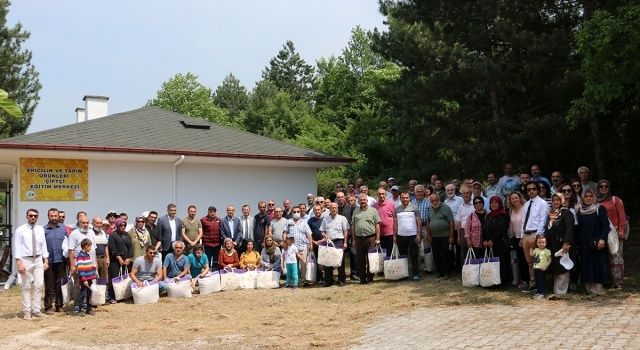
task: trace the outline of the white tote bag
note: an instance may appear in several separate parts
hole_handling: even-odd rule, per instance
[[[319,245],[318,254],[318,259],[317,263],[324,266],[331,267],[338,267],[341,265],[343,256],[343,249],[336,248],[332,241],[328,240],[325,245]]]
[[[462,268],[462,285],[465,287],[474,287],[480,285],[480,264],[482,261],[482,259],[476,259],[475,254],[472,248],[469,248]]]
[[[315,257],[312,253],[307,256],[305,278],[306,281],[314,283],[316,282],[317,270],[317,266],[316,262]]]
[[[370,273],[374,273],[375,274],[379,273],[384,272],[384,259],[386,255],[386,250],[381,248],[379,245],[377,248],[369,248],[367,257],[369,264],[369,269]]]
[[[94,285],[96,286],[94,291],[92,292],[91,301],[92,305],[97,306],[102,305],[106,303],[106,298],[107,282],[106,278],[102,278],[98,277],[95,281]]]
[[[131,278],[129,276],[128,268],[121,266],[120,271],[120,276],[112,278],[112,282],[114,293],[115,299],[119,301],[131,298],[132,296],[130,287],[132,282]]]
[[[499,257],[494,257],[492,248],[489,249],[485,249],[485,255],[483,261],[480,265],[480,285],[483,287],[488,287],[501,284],[500,269],[500,261]]]
[[[258,270],[257,275],[257,289],[272,289],[279,288],[279,282],[281,273],[275,270],[269,269],[265,270]]]
[[[617,254],[619,249],[619,242],[618,233],[615,227],[609,219],[609,223],[610,231],[608,234],[607,240],[607,244],[609,251],[611,255]]]
[[[191,279],[191,275],[186,275],[179,279],[176,283],[173,278],[170,278],[165,280],[167,292],[167,296],[170,298],[191,298],[192,296]]]
[[[235,290],[240,288],[240,277],[233,268],[226,267],[222,270],[220,270],[221,288],[222,291]]]
[[[399,256],[399,250],[396,244],[394,244],[390,257],[388,258],[385,257],[384,264],[384,278],[388,280],[397,280],[409,277],[408,266],[408,259],[404,256]]]
[[[63,301],[63,305],[69,304],[72,299],[73,289],[74,283],[73,278],[69,273],[67,276],[62,278],[61,281],[62,297]]]
[[[258,270],[255,269],[251,270],[235,270],[235,271],[239,276],[239,285],[240,289],[254,289],[256,288],[257,280],[257,271]]]
[[[198,277],[199,294],[205,295],[221,291],[222,288],[221,285],[220,273],[216,271],[217,272],[210,272],[203,277]]]
[[[159,299],[159,286],[158,281],[153,280],[152,282],[146,281],[143,282],[143,287],[138,287],[136,283],[132,283],[131,288],[133,299],[135,304],[147,304],[156,303]]]

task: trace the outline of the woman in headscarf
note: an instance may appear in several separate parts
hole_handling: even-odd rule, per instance
[[[144,256],[146,247],[152,245],[151,235],[150,234],[145,226],[145,218],[140,216],[136,218],[135,222],[135,226],[128,232],[131,239],[132,248],[133,254],[132,261],[133,261],[140,256]]]
[[[568,254],[572,261],[576,261],[571,247],[574,245],[574,235],[573,231],[575,218],[571,211],[567,208],[563,206],[564,197],[558,193],[551,197],[552,205],[549,215],[549,220],[546,227],[545,234],[547,240],[548,248],[554,256],[550,268],[550,270],[554,277],[554,283],[553,294],[558,295],[563,295],[567,294],[570,281],[570,272],[560,262],[561,257],[555,256],[556,252],[562,250],[564,254]]]
[[[225,238],[223,246],[223,249],[220,250],[218,258],[218,268],[223,269],[226,267],[237,268],[239,265],[239,257],[237,252],[234,248],[233,240],[230,238]]]
[[[276,245],[272,236],[269,235],[265,237],[265,245],[262,250],[261,255],[261,260],[263,267],[272,269],[277,271],[281,271],[281,252],[280,248]]]
[[[610,230],[606,207],[597,205],[595,195],[592,190],[588,190],[583,193],[581,208],[578,217],[578,229],[577,242],[580,248],[581,276],[581,280],[587,292],[598,295],[603,294],[603,284],[607,282],[608,268],[607,264],[608,260],[608,251],[606,248],[607,237]]]
[[[611,286],[614,288],[621,288],[623,280],[624,269],[623,248],[623,243],[627,236],[627,224],[626,215],[623,202],[619,197],[611,195],[610,184],[608,180],[603,179],[598,182],[598,192],[597,201],[606,208],[609,219],[617,231],[619,240],[619,248],[617,254],[609,254],[609,276],[611,279]]]
[[[497,196],[492,196],[489,201],[491,211],[486,215],[485,224],[485,229],[482,240],[484,248],[492,248],[495,256],[500,258],[500,268],[501,282],[503,285],[513,279],[513,275],[511,270],[510,257],[510,250],[514,248],[509,239],[508,234],[510,219],[505,209],[501,198]]]
[[[108,242],[108,246],[110,257],[109,272],[109,276],[113,278],[120,276],[128,271],[132,262],[133,251],[131,238],[126,230],[127,222],[122,218],[115,219],[115,231],[109,237]],[[109,278],[108,285],[108,303],[113,304],[117,302],[114,298],[113,286]]]
[[[484,208],[484,199],[481,197],[474,198],[472,203],[474,207],[475,211],[468,216],[464,224],[465,237],[468,248],[472,248],[476,258],[480,258],[484,256],[484,250],[483,239],[486,235],[484,231],[486,230],[485,223],[485,219],[487,214]]]

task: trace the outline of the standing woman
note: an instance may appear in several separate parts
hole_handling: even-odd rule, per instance
[[[617,231],[619,240],[619,249],[617,253],[609,255],[609,270],[612,288],[621,288],[623,280],[624,269],[623,248],[623,241],[628,238],[626,236],[627,228],[626,215],[623,202],[619,197],[611,195],[610,188],[610,184],[608,180],[603,179],[598,182],[598,192],[597,201],[606,208],[609,219]]]
[[[501,282],[503,285],[513,279],[510,263],[510,245],[507,241],[510,222],[510,218],[506,212],[501,198],[497,196],[493,196],[489,199],[491,211],[487,215],[485,221],[485,228],[483,238],[483,246],[493,249],[494,255],[500,258],[500,272]]]
[[[541,181],[538,183],[539,189],[539,195],[542,199],[546,201],[549,206],[550,209],[551,207],[551,199],[550,194],[551,192],[550,187],[545,181]]]
[[[608,251],[606,248],[607,236],[610,230],[606,207],[597,205],[595,195],[592,190],[588,190],[583,193],[582,203],[578,219],[578,231],[577,242],[580,247],[581,275],[581,280],[587,292],[598,295],[603,295],[603,284],[607,282],[608,268]]]
[[[577,225],[577,213],[579,210],[580,205],[579,205],[576,193],[573,190],[572,186],[569,184],[563,184],[561,187],[561,193],[563,198],[562,205],[566,208],[570,210],[574,216],[575,221],[575,225]]]
[[[525,201],[522,193],[515,191],[508,194],[508,201],[510,221],[508,233],[510,237],[515,237],[515,245],[518,267],[518,275],[521,283],[518,284],[519,288],[524,288],[526,283],[530,280],[528,266],[521,243],[523,235],[522,229],[525,212],[523,209]]]
[[[571,186],[576,197],[578,203],[576,204],[580,205],[581,203],[582,198],[583,194],[583,190],[581,181],[578,179],[573,179],[571,182]]]
[[[470,214],[464,224],[465,237],[468,248],[472,248],[476,258],[480,258],[484,256],[483,236],[485,238],[485,221],[487,213],[484,208],[484,201],[482,197],[477,197],[473,200],[473,204],[475,211]]]
[[[147,229],[145,225],[145,218],[141,216],[136,218],[136,222],[134,227],[129,231],[129,235],[131,239],[132,249],[132,256],[131,260],[134,261],[140,256],[144,256],[146,251],[146,247],[152,245],[151,235]]]
[[[555,253],[561,249],[570,256],[571,260],[575,262],[575,257],[571,248],[574,244],[573,232],[575,219],[573,213],[567,208],[563,206],[563,196],[557,193],[551,197],[552,205],[549,215],[549,221],[546,227],[545,234],[547,238],[549,249],[553,255],[550,270],[554,277],[554,283],[553,294],[559,295],[563,295],[567,294],[570,281],[570,272],[560,264],[560,257],[556,257]]]
[[[121,273],[125,273],[125,269],[129,269],[132,261],[131,259],[133,254],[132,243],[131,238],[126,230],[127,223],[125,219],[119,218],[115,220],[115,231],[109,236],[108,243],[108,247],[110,256],[109,275],[112,278],[119,277]],[[116,302],[113,290],[111,279],[108,280],[108,303],[115,304]]]

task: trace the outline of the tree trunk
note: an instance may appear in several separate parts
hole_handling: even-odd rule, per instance
[[[606,178],[606,169],[604,159],[604,155],[601,142],[600,135],[600,130],[597,118],[595,112],[591,111],[589,115],[589,124],[592,136],[593,142],[593,147],[596,165],[597,171],[599,178]]]

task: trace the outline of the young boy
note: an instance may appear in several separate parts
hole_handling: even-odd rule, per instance
[[[84,306],[88,315],[93,316],[95,313],[92,307],[91,302],[92,291],[91,286],[96,281],[96,272],[94,262],[89,253],[92,247],[92,241],[86,238],[81,241],[81,250],[75,259],[75,263],[78,275],[78,279],[81,284],[79,293],[76,300],[76,305],[80,305],[76,315],[85,316],[85,312],[82,308]]]
[[[298,270],[297,261],[303,259],[303,255],[302,255],[294,244],[294,237],[287,237],[285,241],[284,258],[286,266],[286,280],[285,287],[290,288],[298,288]]]
[[[530,254],[534,257],[534,267],[533,265],[535,279],[536,283],[537,293],[532,297],[535,299],[543,299],[545,296],[545,272],[549,266],[552,258],[550,250],[546,248],[546,238],[540,235],[536,237],[536,244],[537,248],[530,250]]]

